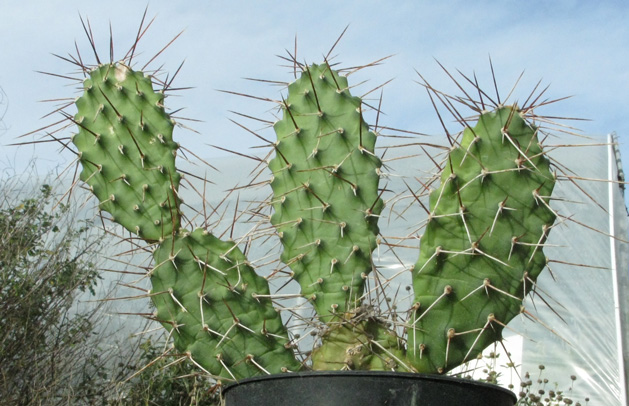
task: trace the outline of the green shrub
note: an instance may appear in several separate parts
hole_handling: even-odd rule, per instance
[[[73,309],[76,297],[84,292],[94,292],[99,276],[95,262],[100,242],[87,223],[74,221],[75,214],[68,205],[59,204],[56,210],[50,210],[56,201],[50,185],[44,185],[36,192],[24,197],[23,191],[29,187],[24,185],[19,189],[12,188],[19,180],[8,180],[0,191],[0,366],[0,403],[9,405],[60,404],[69,397],[81,397],[83,393],[76,393],[75,386],[87,378],[81,369],[82,361],[95,350],[89,346],[94,328],[96,309],[77,313]]]
[[[133,356],[134,361],[126,364],[122,363],[118,364],[118,368],[128,374],[129,378],[116,384],[116,397],[109,405],[114,406],[149,405],[172,406],[208,406],[218,404],[218,391],[213,391],[207,379],[203,377],[199,370],[184,357],[170,354],[164,351],[164,343],[160,340],[145,339],[137,343],[135,352]]]

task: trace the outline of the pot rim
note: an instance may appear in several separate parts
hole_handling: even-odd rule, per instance
[[[291,372],[258,376],[242,379],[240,381],[232,382],[222,387],[221,392],[223,394],[233,388],[252,382],[256,382],[268,380],[287,379],[319,378],[328,377],[348,376],[357,377],[368,376],[372,377],[376,376],[398,378],[413,379],[427,381],[438,381],[455,384],[457,383],[500,391],[511,396],[517,401],[517,395],[512,391],[496,384],[476,381],[472,379],[441,375],[407,372],[383,371],[370,371],[364,370],[340,371],[337,370],[333,371],[313,371]]]

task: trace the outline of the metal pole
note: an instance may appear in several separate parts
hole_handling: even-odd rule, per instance
[[[627,406],[627,393],[623,351],[622,323],[620,303],[617,262],[616,257],[615,223],[614,198],[614,188],[618,186],[614,181],[614,168],[616,164],[614,149],[615,140],[612,134],[608,134],[608,194],[610,249],[612,277],[614,301],[614,308],[616,325],[617,355],[619,374],[620,400],[622,406]]]

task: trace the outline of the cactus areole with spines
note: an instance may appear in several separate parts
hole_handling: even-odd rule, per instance
[[[461,139],[453,145],[444,164],[438,187],[430,195],[429,219],[420,242],[419,258],[412,271],[415,302],[401,337],[393,322],[367,310],[365,282],[374,267],[372,254],[379,240],[378,221],[384,206],[379,185],[381,162],[375,152],[377,136],[363,119],[363,101],[350,93],[348,80],[326,64],[304,66],[281,103],[281,118],[275,124],[275,156],[267,163],[272,174],[271,222],[282,245],[281,259],[301,288],[301,295],[314,306],[321,344],[304,359],[298,359],[279,312],[274,308],[267,279],[258,275],[236,243],[221,240],[202,228],[182,229],[178,187],[182,176],[175,166],[178,145],[173,140],[174,122],[164,108],[164,94],[153,89],[152,78],[119,62],[100,65],[89,72],[73,119],[79,130],[73,139],[82,167],[81,176],[113,220],[154,248],[150,295],[156,309],[154,317],[168,330],[178,351],[215,379],[231,381],[253,376],[311,369],[365,369],[443,373],[477,356],[487,345],[501,339],[502,328],[521,311],[521,303],[547,262],[541,248],[556,217],[548,204],[555,180],[537,137],[537,132],[517,106],[503,106],[481,113],[475,126],[466,128]]]

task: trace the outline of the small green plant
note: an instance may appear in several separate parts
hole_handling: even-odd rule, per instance
[[[553,406],[574,405],[584,406],[590,404],[590,397],[584,397],[582,401],[576,401],[577,396],[574,391],[574,385],[577,380],[576,374],[570,376],[570,386],[566,388],[548,378],[548,371],[544,365],[539,365],[537,376],[531,376],[531,372],[525,372],[522,376],[517,373],[519,367],[511,362],[511,354],[506,354],[507,361],[506,365],[501,365],[501,354],[493,351],[489,352],[478,356],[476,361],[468,364],[466,369],[459,374],[464,378],[481,382],[505,386],[517,395],[516,406]],[[505,376],[499,371],[499,366],[506,367],[511,376]]]
[[[464,128],[460,135],[451,137],[436,180],[422,188],[420,195],[429,195],[427,204],[409,187],[411,193],[429,216],[412,271],[414,303],[408,311],[385,310],[371,301],[375,290],[368,285],[374,269],[373,252],[380,245],[379,218],[384,214],[386,189],[381,183],[383,163],[376,152],[377,132],[363,119],[366,101],[353,95],[347,77],[326,59],[320,64],[302,64],[293,60],[297,79],[288,85],[288,94],[276,103],[281,117],[273,125],[277,138],[267,142],[272,154],[261,163],[269,165],[271,195],[253,215],[267,219],[282,248],[277,272],[287,274],[300,285],[299,297],[313,305],[315,316],[303,319],[315,336],[317,347],[305,353],[298,352],[298,335],[291,335],[283,321],[267,277],[260,276],[242,248],[269,236],[258,227],[236,241],[221,239],[185,211],[179,186],[186,177],[175,163],[180,147],[172,137],[177,123],[165,107],[165,95],[171,84],[133,67],[133,57],[140,35],[124,59],[87,65],[78,57],[72,60],[85,75],[74,115],[61,111],[78,132],[71,138],[82,169],[80,178],[99,200],[99,208],[130,233],[134,244],[142,244],[152,251],[153,263],[148,272],[152,287],[149,295],[156,309],[154,319],[165,327],[177,351],[210,376],[227,382],[253,376],[305,370],[392,370],[443,374],[474,358],[491,343],[501,339],[501,331],[510,320],[525,311],[521,301],[530,292],[547,261],[542,249],[557,216],[550,204],[555,178],[534,121],[537,96],[521,105],[493,101],[474,83],[481,99],[448,97],[424,82],[430,94],[451,109]],[[466,119],[452,107],[459,102],[475,111],[474,119]]]
[[[526,373],[523,380],[520,385],[518,396],[518,401],[515,405],[526,406],[558,406],[567,405],[584,406],[589,404],[590,399],[586,397],[583,403],[574,400],[573,393],[573,387],[574,383],[577,379],[576,375],[571,375],[570,378],[572,383],[570,387],[565,390],[559,390],[557,384],[553,384],[549,379],[544,377],[545,366],[540,364],[538,376],[533,382],[529,373]]]

